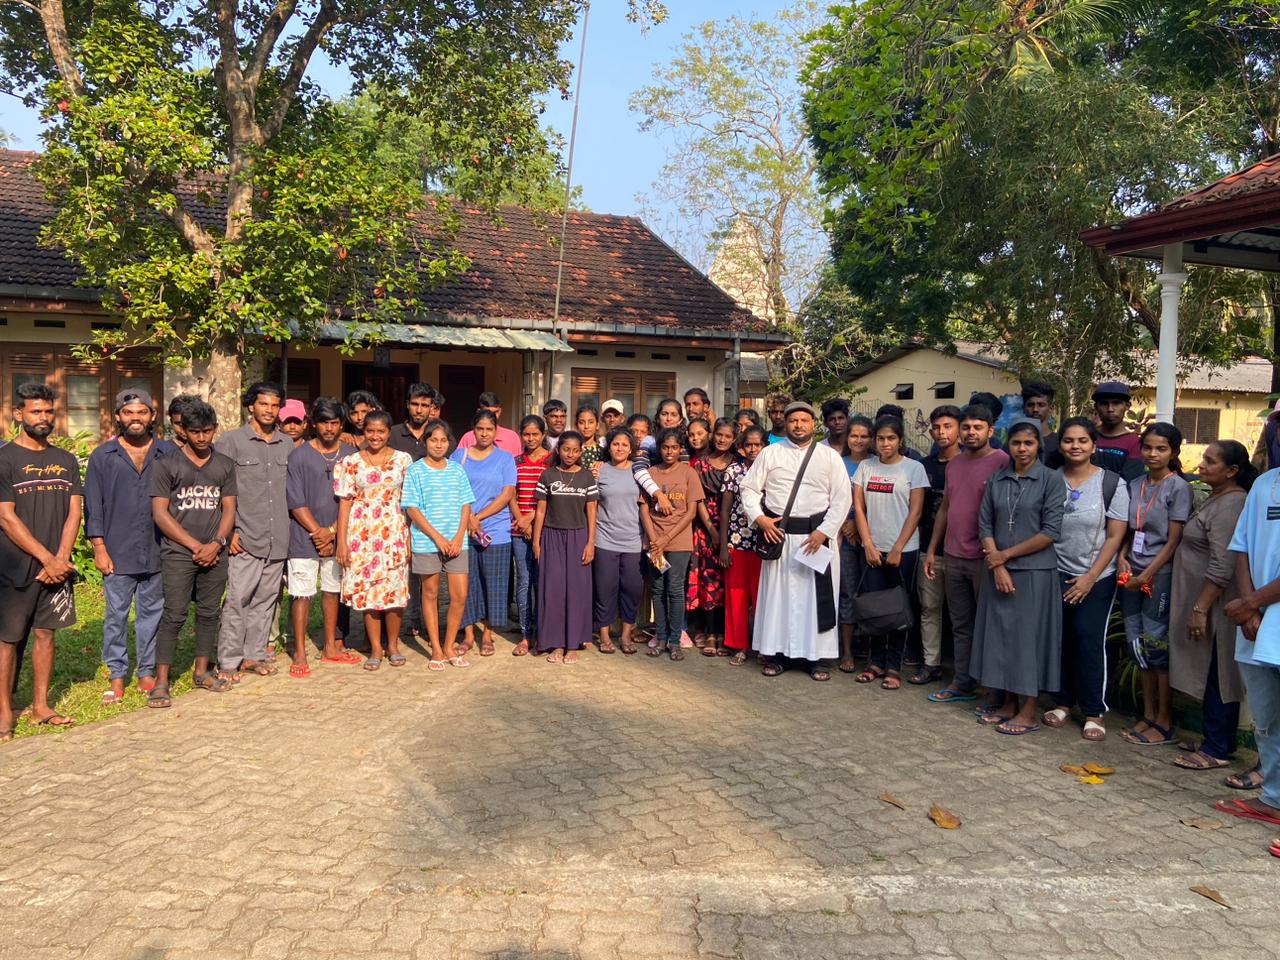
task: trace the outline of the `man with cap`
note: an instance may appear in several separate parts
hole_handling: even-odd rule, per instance
[[[112,706],[122,701],[129,670],[127,627],[131,606],[135,611],[135,639],[137,687],[148,694],[155,684],[155,640],[164,604],[160,562],[160,534],[153,521],[150,488],[154,461],[178,449],[172,442],[153,437],[156,413],[154,402],[147,390],[128,388],[117,393],[113,410],[118,434],[95,449],[89,457],[85,477],[84,511],[86,536],[93,548],[95,566],[102,575],[106,608],[103,621],[102,656],[108,668],[110,688],[102,694],[102,705]]]
[[[1140,435],[1129,429],[1124,419],[1131,406],[1131,393],[1128,385],[1118,382],[1104,382],[1099,384],[1092,394],[1099,426],[1094,463],[1128,479],[1135,477],[1142,471]]]
[[[805,661],[813,680],[827,680],[831,676],[822,659],[838,656],[836,589],[839,579],[839,552],[831,547],[851,507],[852,487],[841,455],[828,445],[813,440],[817,417],[812,405],[798,400],[785,407],[786,440],[765,446],[740,484],[741,501],[748,521],[758,528],[757,536],[770,543],[782,543],[781,557],[763,561],[755,617],[753,644],[762,657],[765,676],[777,676],[783,669],[776,656]],[[810,557],[824,547],[832,554],[826,566],[817,571],[799,561],[802,555]],[[785,526],[780,520],[795,487],[797,491]]]
[[[623,426],[625,422],[625,410],[621,401],[616,399],[609,399],[601,405],[601,417],[605,430],[605,434],[614,429]]]
[[[301,401],[296,399],[289,399],[282,404],[279,414],[279,429],[290,438],[295,449],[304,442],[307,426],[307,416],[305,407]]]

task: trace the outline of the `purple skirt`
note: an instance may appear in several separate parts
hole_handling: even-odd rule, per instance
[[[562,529],[544,528],[541,541],[541,557],[539,563],[537,652],[548,653],[557,649],[580,650],[592,639],[592,567],[580,562],[589,537],[586,529]]]

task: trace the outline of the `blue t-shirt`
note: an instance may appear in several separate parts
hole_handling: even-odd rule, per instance
[[[496,447],[491,447],[492,452],[483,460],[473,458],[474,448],[456,449],[451,459],[462,465],[475,497],[473,511],[478,512],[486,508],[501,495],[505,487],[515,487],[517,483],[517,471],[514,456]],[[509,510],[504,508],[481,522],[482,529],[491,537],[494,544],[506,544],[511,542],[511,520]]]
[[[475,497],[466,474],[457,463],[447,461],[444,469],[434,469],[425,457],[413,463],[407,470],[402,489],[401,509],[416,508],[421,511],[428,523],[447,539],[452,540],[458,530],[464,506],[475,502]],[[438,552],[435,542],[410,522],[412,553],[431,554]],[[469,537],[463,537],[463,550],[467,550]]]
[[[1228,550],[1248,555],[1251,577],[1256,590],[1280,577],[1280,469],[1272,469],[1255,481],[1248,494]],[[1236,662],[1261,666],[1280,666],[1280,604],[1274,604],[1263,609],[1262,623],[1255,643],[1247,641],[1242,630],[1237,627]]]

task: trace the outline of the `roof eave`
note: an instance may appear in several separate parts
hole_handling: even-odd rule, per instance
[[[1078,238],[1088,246],[1099,248],[1112,255],[1147,255],[1140,252],[1156,246],[1207,239],[1226,233],[1242,232],[1252,228],[1280,224],[1280,188],[1271,188],[1238,197],[1188,207],[1164,208],[1114,224],[1095,227],[1081,232]]]

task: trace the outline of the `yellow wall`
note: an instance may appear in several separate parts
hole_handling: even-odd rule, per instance
[[[1007,372],[959,357],[948,356],[933,350],[920,349],[891,362],[854,381],[851,387],[866,389],[853,398],[858,405],[890,403],[897,403],[905,408],[908,419],[914,421],[918,413],[925,418],[935,406],[946,403],[964,405],[972,393],[982,391],[991,392],[999,396],[1020,391],[1019,381]],[[937,399],[930,387],[939,381],[955,381],[955,399]],[[898,400],[891,391],[895,385],[909,383],[914,385],[914,397],[910,400]]]
[[[1233,439],[1242,443],[1251,455],[1263,428],[1266,418],[1257,416],[1266,406],[1266,395],[1253,393],[1235,394],[1225,391],[1214,391],[1179,389],[1175,408],[1215,408],[1219,410],[1219,425],[1215,439]],[[1207,444],[1184,442],[1181,459],[1185,471],[1196,471]],[[1156,392],[1143,388],[1134,391],[1133,409],[1138,410],[1145,408],[1154,412]]]

